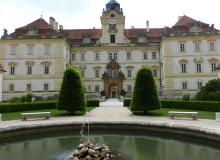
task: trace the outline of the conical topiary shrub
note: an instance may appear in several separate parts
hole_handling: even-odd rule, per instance
[[[68,111],[73,115],[76,111],[81,113],[85,113],[87,107],[86,105],[86,101],[84,95],[84,90],[81,79],[78,69],[72,67],[68,67],[70,68],[67,68],[64,74],[64,76],[61,88],[57,105],[57,108],[60,110],[64,110]]]
[[[143,112],[147,113],[147,112],[152,110],[159,109],[161,105],[160,102],[157,92],[155,83],[152,72],[149,68],[143,68],[138,71],[134,88],[134,90],[131,105],[131,111],[134,112]]]

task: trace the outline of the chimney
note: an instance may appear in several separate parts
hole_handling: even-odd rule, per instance
[[[52,16],[51,18],[50,16],[49,23],[52,29],[55,29],[55,20]]]
[[[147,19],[146,24],[146,31],[149,32],[149,21]]]
[[[62,31],[63,29],[63,25],[59,25],[59,30]]]
[[[178,16],[178,20],[179,20],[184,16]]]
[[[57,32],[58,30],[58,22],[55,22],[55,28],[54,28]]]

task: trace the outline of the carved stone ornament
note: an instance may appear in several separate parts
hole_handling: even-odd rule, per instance
[[[133,69],[135,67],[133,66],[127,66],[124,68],[129,69]]]
[[[87,69],[87,66],[85,65],[81,65],[80,64],[79,69]]]
[[[10,66],[17,66],[17,62],[11,62],[7,64]]]
[[[52,64],[53,63],[48,61],[44,61],[40,63],[43,65],[48,66]]]
[[[188,60],[184,59],[182,59],[178,61],[180,62],[178,63],[183,64],[188,63]]]
[[[94,66],[93,69],[97,70],[101,70],[102,67],[98,66]]]
[[[33,61],[26,61],[26,63],[25,64],[29,66],[32,66],[36,63]]]
[[[219,60],[215,58],[212,58],[208,60],[210,61],[208,62],[213,63],[217,63]]]
[[[197,63],[201,63],[205,60],[203,58],[199,57],[198,58],[194,58],[194,62]]]

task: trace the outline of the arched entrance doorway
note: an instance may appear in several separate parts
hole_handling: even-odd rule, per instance
[[[104,74],[103,73],[104,87],[105,94],[107,98],[118,98],[120,95],[121,90],[123,90],[123,82],[125,78],[123,73],[120,70],[121,67],[120,66],[115,60],[111,60],[107,65],[106,67],[107,71],[106,70]]]
[[[109,96],[110,94],[110,98],[117,98],[118,96],[118,89],[116,85],[111,85],[109,91],[110,91]]]

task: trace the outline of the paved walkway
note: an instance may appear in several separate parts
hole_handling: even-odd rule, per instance
[[[121,102],[114,100],[108,100],[105,102],[101,103],[101,107],[97,107],[88,114],[90,123],[109,124],[109,123],[114,124],[125,124],[142,125],[151,126],[164,127],[176,129],[187,129],[193,131],[199,132],[203,132],[207,134],[216,135],[220,138],[220,122],[216,122],[215,120],[199,119],[197,121],[189,119],[179,119],[171,120],[167,117],[162,117],[140,116],[136,116],[132,114],[128,108],[122,106]],[[11,131],[24,128],[29,129],[36,127],[48,127],[55,126],[72,125],[81,123],[85,120],[83,116],[74,116],[72,117],[53,117],[48,120],[21,121],[21,120],[6,121],[0,122],[0,133],[6,131]]]
[[[123,107],[123,102],[122,102],[117,99],[108,99],[105,101],[100,103],[100,107]]]

